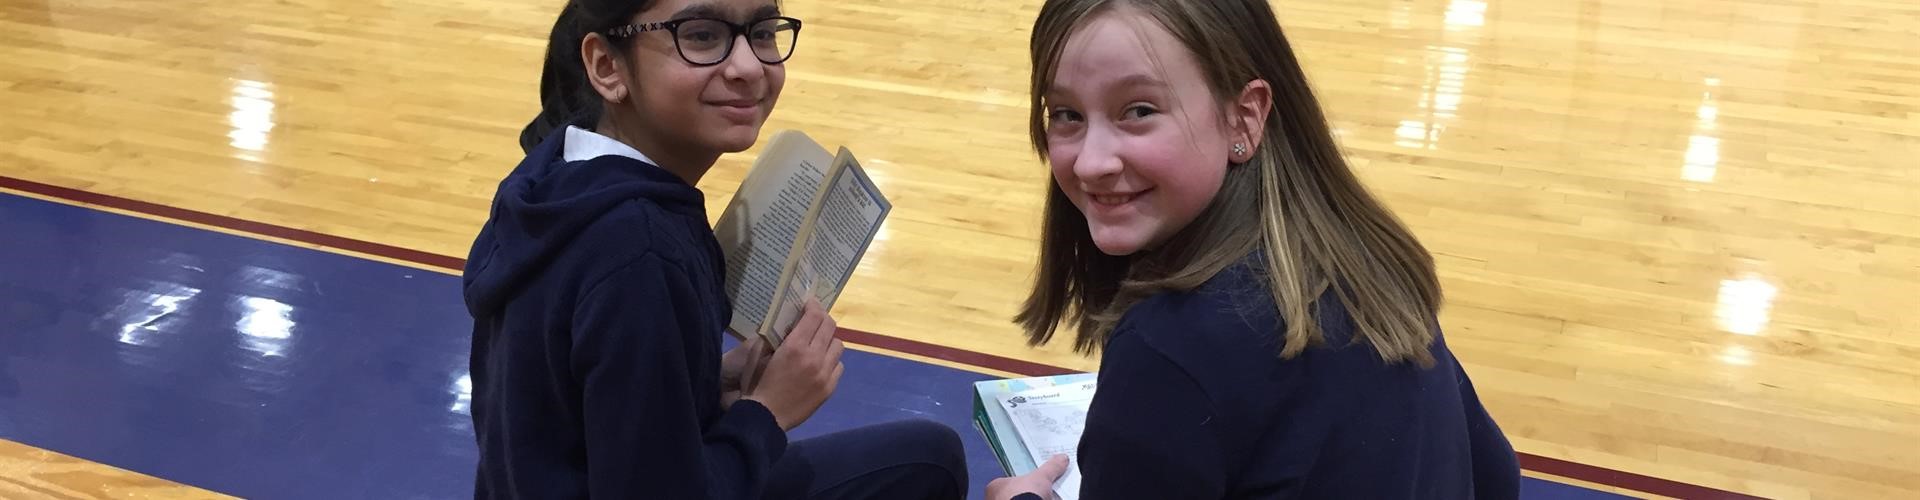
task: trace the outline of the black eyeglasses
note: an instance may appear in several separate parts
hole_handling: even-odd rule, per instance
[[[745,35],[756,58],[767,64],[780,64],[791,56],[802,24],[800,20],[788,17],[768,17],[741,24],[710,18],[689,18],[660,22],[616,27],[606,32],[607,37],[628,38],[645,32],[665,30],[672,34],[678,54],[688,63],[697,66],[711,66],[721,63],[731,55],[735,38]]]

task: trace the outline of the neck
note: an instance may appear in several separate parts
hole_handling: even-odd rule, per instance
[[[673,174],[692,186],[697,186],[699,181],[718,159],[720,154],[713,152],[691,151],[686,147],[674,147],[658,139],[655,134],[646,133],[645,129],[631,120],[623,120],[613,115],[621,113],[605,112],[595,126],[595,132],[621,142],[641,152],[663,169]]]

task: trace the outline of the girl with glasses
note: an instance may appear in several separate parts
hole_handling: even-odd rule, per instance
[[[786,433],[808,419],[834,391],[842,371],[834,321],[813,304],[774,353],[755,340],[723,353],[721,335],[732,313],[723,286],[724,262],[696,184],[722,154],[750,149],[779,96],[802,22],[785,16],[773,0],[571,0],[554,25],[541,82],[542,110],[519,138],[528,157],[499,185],[489,220],[473,243],[464,277],[464,296],[475,323],[471,359],[474,422],[480,450],[476,498],[962,498],[967,486],[962,447],[953,430],[925,421],[889,423],[791,443]]]

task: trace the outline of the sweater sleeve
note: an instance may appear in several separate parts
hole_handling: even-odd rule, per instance
[[[1225,450],[1218,436],[1214,409],[1204,390],[1185,370],[1137,336],[1117,331],[1104,352],[1096,395],[1087,416],[1078,457],[1082,480],[1081,498],[1220,498],[1226,495],[1228,469],[1225,464]]]
[[[1461,365],[1455,360],[1455,374],[1459,382],[1462,400],[1466,406],[1473,472],[1473,484],[1476,498],[1484,500],[1510,500],[1519,498],[1519,483],[1520,473],[1516,455],[1509,441],[1479,400],[1473,384]]]
[[[759,498],[774,462],[786,451],[787,437],[766,408],[753,401],[739,401],[704,429],[695,409],[709,395],[695,394],[693,364],[687,357],[698,337],[712,332],[692,332],[697,296],[686,271],[649,253],[596,284],[579,303],[573,324],[572,371],[581,388],[588,490],[596,498],[654,497],[665,498]]]

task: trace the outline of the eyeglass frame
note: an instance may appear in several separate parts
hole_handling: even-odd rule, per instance
[[[665,30],[670,34],[675,45],[676,53],[688,64],[698,67],[707,67],[721,64],[731,57],[735,41],[750,34],[749,30],[757,24],[771,20],[783,20],[791,23],[794,31],[792,45],[778,61],[768,61],[761,58],[755,52],[755,58],[764,64],[773,65],[782,64],[792,56],[797,46],[798,35],[803,25],[800,19],[783,16],[770,16],[752,20],[745,23],[733,23],[723,19],[704,17],[692,17],[651,23],[629,24],[612,28],[604,32],[605,36],[616,38],[632,38],[642,33]],[[677,29],[684,23],[697,20],[714,21],[728,27],[729,31],[723,56],[719,60],[709,63],[699,63],[689,58],[682,48]]]

